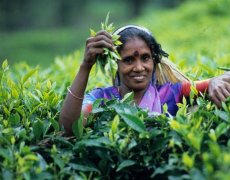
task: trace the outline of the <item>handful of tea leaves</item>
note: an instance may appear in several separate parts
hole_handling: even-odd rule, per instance
[[[105,74],[110,74],[114,79],[118,68],[117,62],[115,61],[120,60],[122,59],[116,49],[118,46],[122,44],[119,40],[118,40],[120,36],[118,35],[112,34],[115,28],[113,25],[113,23],[108,24],[109,18],[109,12],[106,17],[106,19],[104,23],[101,23],[101,29],[106,31],[112,36],[112,40],[114,45],[114,49],[113,51],[107,48],[104,48],[104,52],[102,56],[97,56],[96,65],[96,71],[98,71],[98,67],[100,67],[101,71]],[[90,29],[91,36],[95,36],[96,34],[96,32],[94,30]]]

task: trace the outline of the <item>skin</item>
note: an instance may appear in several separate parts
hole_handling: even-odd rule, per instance
[[[86,88],[90,72],[92,68],[96,61],[96,55],[103,55],[103,48],[107,48],[113,50],[114,46],[112,42],[112,38],[107,32],[103,31],[99,31],[95,37],[91,37],[86,40],[84,59],[83,60],[79,70],[70,88],[71,92],[80,99],[74,98],[69,92],[65,99],[61,110],[59,123],[63,126],[67,135],[72,135],[72,124],[79,118],[82,111],[84,118],[83,124],[86,125],[86,118],[90,115],[82,110],[82,103],[84,95]],[[124,46],[120,53],[123,60],[118,62],[118,72],[120,77],[121,85],[119,88],[122,98],[127,92],[134,91],[134,100],[138,105],[148,85],[151,80],[154,66],[151,53],[149,48],[144,41],[137,37],[129,40]],[[211,101],[212,100],[219,106],[221,106],[221,102],[225,100],[230,96],[230,71],[220,76],[210,79],[209,88],[208,90]]]

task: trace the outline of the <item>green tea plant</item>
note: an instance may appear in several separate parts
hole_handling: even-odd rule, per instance
[[[167,116],[167,108],[164,107],[165,114],[157,116],[149,116],[147,111],[132,105],[132,94],[130,94],[121,101],[103,99],[103,107],[100,99],[93,104],[93,112],[88,119],[88,124],[81,133],[77,129],[74,137],[65,137],[58,122],[60,107],[70,81],[71,76],[63,81],[64,68],[71,70],[74,58],[66,57],[65,64],[60,66],[59,60],[51,67],[43,71],[38,68],[32,68],[24,64],[18,64],[18,68],[12,71],[6,60],[2,65],[1,71],[0,106],[0,179],[120,179],[134,179],[140,177],[147,179],[229,179],[230,157],[230,133],[230,99],[222,104],[222,109],[217,108],[203,96],[194,99],[191,93],[190,103],[184,99],[182,103],[178,104],[179,110],[175,117]],[[194,106],[193,111],[188,111],[188,106]]]

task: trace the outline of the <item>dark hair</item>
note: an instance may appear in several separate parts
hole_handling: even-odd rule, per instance
[[[148,47],[150,48],[154,62],[155,63],[159,63],[161,60],[162,56],[167,57],[168,57],[168,54],[164,51],[162,50],[161,45],[157,43],[157,42],[150,32],[149,32],[144,29],[142,30],[141,28],[133,26],[134,27],[128,27],[125,29],[116,34],[120,35],[120,37],[119,39],[122,43],[122,45],[117,48],[118,52],[120,52],[124,47],[127,41],[132,38],[137,37],[138,37],[145,41]]]

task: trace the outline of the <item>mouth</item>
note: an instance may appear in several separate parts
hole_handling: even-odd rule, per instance
[[[135,75],[130,77],[136,81],[140,82],[145,80],[145,76],[143,75]]]

